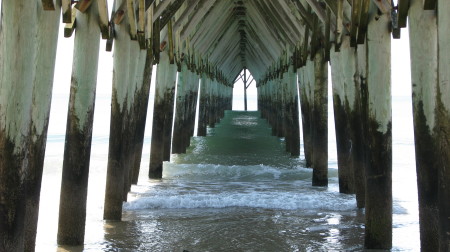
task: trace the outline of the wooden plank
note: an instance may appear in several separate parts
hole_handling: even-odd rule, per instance
[[[161,29],[168,23],[169,19],[171,19],[180,8],[184,2],[184,0],[176,0],[166,8],[161,14],[161,21],[160,25]]]
[[[138,42],[140,46],[140,49],[146,49],[145,29],[145,25],[146,21],[145,19],[146,15],[145,10],[145,0],[139,0],[138,13],[139,14],[138,19],[138,25],[137,36]]]
[[[177,0],[165,0],[160,2],[157,4],[154,10],[153,22],[154,22],[159,18],[169,5],[170,5]]]
[[[369,18],[368,14],[370,5],[370,0],[361,0],[361,6],[359,17],[359,22],[357,34],[357,44],[364,44],[365,38],[367,31],[368,22]]]
[[[302,4],[301,4],[299,0],[295,0],[293,1],[299,12],[305,22],[309,27],[309,29],[312,29],[313,24],[312,23],[312,14],[306,10]]]
[[[340,51],[340,47],[342,43],[343,25],[344,27],[343,21],[344,3],[343,1],[345,0],[337,0],[337,10],[336,21],[335,40],[335,51],[338,52]]]
[[[407,25],[407,20],[408,12],[410,5],[410,0],[398,0],[398,22],[398,27],[401,28],[405,28]]]
[[[48,10],[55,10],[55,6],[53,0],[42,0],[42,5],[43,9],[47,11]]]
[[[169,60],[170,64],[174,64],[175,63],[174,60],[174,44],[173,29],[172,20],[170,19],[168,23],[168,32],[169,50]]]
[[[336,17],[337,16],[338,10],[338,4],[339,0],[324,0],[324,1],[333,13]]]
[[[94,0],[81,0],[75,5],[75,9],[76,7],[80,12],[85,13],[86,11],[91,5]]]
[[[373,1],[381,12],[381,13],[386,14],[386,13],[390,13],[392,9],[392,0],[373,0]]]
[[[137,27],[136,20],[135,9],[134,0],[127,0],[127,13],[130,26],[130,37],[132,40],[136,40],[137,38]]]
[[[144,32],[145,30],[145,0],[139,0],[139,4],[138,9],[139,7],[138,25],[138,32]]]
[[[63,23],[72,23],[72,13],[71,0],[61,0],[62,16]]]
[[[326,13],[323,7],[319,5],[319,3],[315,0],[306,0],[306,2],[310,5],[312,9],[323,23],[325,23],[327,18],[326,17]]]
[[[350,38],[350,43],[351,47],[356,47],[357,43],[357,35],[359,23],[360,2],[360,0],[353,0],[351,17],[351,21]]]
[[[97,0],[98,5],[99,17],[99,24],[102,36],[102,39],[109,39],[110,35],[109,28],[109,24],[108,7],[107,0]]]
[[[149,51],[152,51],[153,46],[152,34],[153,36],[153,15],[154,5],[152,4],[147,10],[146,14],[147,16],[145,31],[145,36],[147,49],[149,49]]]
[[[68,38],[71,37],[76,27],[76,17],[77,9],[73,8],[72,12],[71,10],[72,16],[71,18],[72,22],[65,25],[64,32],[64,37]]]

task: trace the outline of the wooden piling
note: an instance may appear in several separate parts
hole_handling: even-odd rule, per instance
[[[391,35],[389,29],[390,17],[390,13],[384,14],[380,14],[375,4],[371,2],[366,42],[367,50],[367,57],[368,117],[367,128],[368,132],[367,143],[370,148],[368,155],[369,165],[366,170],[366,186],[365,241],[364,246],[368,249],[391,249],[392,245],[392,127],[391,94]]]
[[[314,91],[313,87],[314,81],[314,62],[307,60],[306,65],[300,68],[298,72],[298,83],[300,99],[300,103],[302,120],[303,140],[304,144],[305,164],[306,167],[312,167],[313,163],[313,153],[312,130],[313,128],[312,111],[314,105],[313,100]]]
[[[434,139],[436,146],[435,152],[440,154],[437,160],[439,169],[438,172],[439,181],[438,185],[439,209],[439,247],[440,251],[450,251],[450,162],[450,70],[450,47],[449,43],[450,39],[450,1],[438,0],[437,6],[438,10],[438,67],[439,72],[438,83],[435,96],[436,102],[435,117],[436,123],[435,130],[435,137]]]
[[[61,4],[57,2],[53,5],[54,11],[45,11],[39,0],[38,3],[37,14],[38,18],[37,57],[32,99],[32,108],[31,115],[32,119],[30,132],[29,157],[28,170],[25,180],[25,192],[26,202],[24,251],[35,251],[35,246],[39,210],[40,194],[46,145],[52,93],[58,35],[59,31],[60,13]]]
[[[198,74],[194,72],[190,72],[191,80],[190,79],[189,109],[189,115],[188,119],[189,129],[189,133],[186,137],[185,143],[185,149],[190,146],[190,140],[193,135],[194,137],[195,125],[197,108],[199,89],[199,76]]]
[[[129,32],[128,18],[124,18],[122,22],[114,26],[115,40],[114,46],[113,73],[110,132],[108,158],[105,198],[103,217],[104,220],[121,220],[122,214],[123,191],[125,180],[125,154],[126,150],[124,140],[124,125],[126,124],[127,112],[127,90],[129,86],[129,79],[130,75],[129,68],[131,58],[130,57],[131,44]],[[121,6],[120,2],[116,2],[116,6]]]
[[[188,96],[189,76],[189,71],[186,64],[183,61],[181,64],[181,72],[178,73],[177,92],[176,104],[175,119],[173,129],[172,153],[175,154],[183,153],[185,136],[189,133],[184,132],[189,130],[186,124],[187,122],[188,110],[187,105]]]
[[[138,41],[132,40],[130,46],[129,58],[130,56],[127,85],[125,109],[126,109],[124,125],[123,126],[123,144],[124,148],[123,152],[124,176],[123,197],[123,201],[127,202],[128,193],[131,189],[133,173],[132,167],[135,159],[134,147],[136,143],[134,138],[136,130],[137,116],[136,109],[139,101],[136,100],[136,95],[137,89],[141,87],[144,67],[144,64],[146,52],[140,49],[140,45]]]
[[[208,125],[210,128],[214,128],[217,121],[217,115],[216,117],[217,109],[217,81],[213,79],[211,79],[209,83],[209,93],[208,91],[209,96],[209,100],[208,117]]]
[[[314,59],[314,97],[313,101],[312,118],[314,127],[312,131],[313,153],[313,158],[312,162],[313,168],[312,186],[328,186],[328,64],[325,60],[323,51],[321,50],[316,52]]]
[[[288,72],[288,83],[289,93],[291,94],[291,98],[289,108],[290,119],[291,137],[291,152],[290,150],[292,156],[297,157],[300,155],[300,142],[299,107],[299,100],[297,84],[297,74],[294,70],[294,66],[290,64]]]
[[[95,98],[98,63],[100,32],[98,21],[98,12],[97,5],[92,5],[85,13],[77,12],[77,27],[75,36],[71,85],[64,155],[59,215],[57,242],[61,245],[81,245],[84,241],[84,237],[86,214],[86,205],[92,132],[93,118]]]
[[[434,149],[433,130],[435,123],[434,117],[436,89],[438,82],[438,58],[437,17],[434,11],[424,11],[422,1],[418,0],[414,0],[410,2],[409,17],[409,25],[412,89],[415,149],[416,157],[417,184],[418,192],[421,247],[421,251],[439,251],[439,236],[436,235],[439,229],[438,183],[439,183],[438,167],[435,161],[438,157]]]
[[[199,112],[198,125],[197,135],[200,136],[206,136],[207,132],[207,126],[209,111],[208,113],[209,105],[209,96],[208,92],[209,88],[209,81],[206,75],[206,74],[203,73],[201,77],[200,96]]]
[[[362,44],[357,46],[356,57],[356,65],[357,69],[354,81],[354,92],[355,98],[354,111],[351,115],[351,135],[354,148],[352,148],[352,154],[354,170],[354,176],[357,207],[361,209],[365,207],[365,201],[366,197],[365,193],[366,189],[366,181],[365,174],[368,164],[368,152],[371,150],[367,144],[367,137],[368,133],[367,128],[368,114],[367,109],[368,103],[367,95],[368,91],[367,84],[367,64],[366,45]],[[351,92],[350,85],[349,87],[349,92]]]
[[[38,21],[37,12],[37,4],[28,4],[28,1],[19,0],[15,1],[3,1],[0,26],[0,148],[0,251],[24,251],[24,236],[25,202],[24,179],[28,172],[28,153],[27,146],[29,142],[30,130],[32,123],[31,113],[32,109],[32,93],[36,68],[35,61],[37,53],[37,25]]]
[[[350,48],[349,37],[345,36],[341,44],[340,52],[336,52],[332,48],[331,57],[331,69],[332,79],[333,99],[336,139],[338,165],[339,191],[342,193],[354,193],[354,175],[352,154],[353,144],[351,136],[350,119],[350,115],[351,111],[354,106],[354,77],[356,69],[355,53],[354,48]]]
[[[153,122],[151,144],[149,178],[162,178],[162,171],[164,158],[165,144],[169,143],[169,149],[170,151],[171,135],[167,133],[170,132],[172,119],[167,117],[173,117],[173,105],[169,105],[173,100],[175,86],[176,76],[176,64],[170,64],[169,54],[166,50],[160,54],[160,62],[157,69],[156,78],[153,117]],[[170,126],[168,125],[170,121]]]
[[[142,155],[144,141],[145,127],[147,119],[147,115],[149,99],[153,66],[153,57],[151,49],[146,49],[145,62],[141,87],[137,91],[135,100],[139,103],[137,107],[136,129],[134,137],[135,144],[134,153],[135,153],[134,162],[132,168],[133,169],[132,184],[137,184],[139,175]]]

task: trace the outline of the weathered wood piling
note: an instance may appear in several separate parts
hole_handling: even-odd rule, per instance
[[[24,224],[25,226],[24,251],[34,251],[35,246],[39,209],[40,194],[44,162],[46,144],[51,102],[56,55],[57,41],[59,31],[60,11],[55,11],[49,12],[44,10],[41,2],[38,2],[37,13],[38,22],[37,39],[37,48],[35,78],[33,85],[32,104],[31,117],[32,115],[30,134],[31,134],[29,148],[29,170],[25,178],[25,186],[26,208]],[[53,6],[56,10],[60,10],[60,5],[57,1]]]
[[[67,119],[67,125],[61,188],[58,230],[58,244],[65,245],[83,245],[84,239],[86,212],[86,204],[88,184],[93,119],[95,100],[100,39],[100,31],[98,21],[98,9],[97,5],[93,5],[84,13],[78,11],[76,16],[77,24],[77,28],[75,32],[75,36],[70,94],[68,118]]]
[[[173,111],[174,94],[177,70],[176,65],[170,63],[169,55],[167,51],[163,51],[161,54],[161,58],[157,70],[156,76],[154,105],[153,116],[153,121],[150,160],[149,178],[161,178],[162,174],[163,162],[168,158],[164,154],[168,147],[170,151],[171,137],[169,133],[169,128],[172,129]],[[168,143],[169,147],[166,146]]]
[[[149,174],[149,178],[162,178],[163,161],[169,161],[171,153],[185,153],[193,135],[198,107],[198,136],[207,136],[207,127],[214,127],[232,106],[233,94],[232,83],[240,78],[244,80],[244,109],[247,110],[247,89],[251,83],[249,76],[254,78],[258,92],[258,109],[271,126],[273,135],[285,139],[286,151],[295,157],[300,155],[299,112],[302,118],[303,141],[306,166],[312,168],[312,185],[328,186],[328,62],[330,62],[337,148],[340,193],[355,193],[358,208],[365,208],[365,249],[390,249],[392,245],[392,134],[390,50],[391,36],[398,38],[401,30],[409,24],[416,161],[421,241],[421,251],[449,251],[450,245],[450,54],[450,2],[446,0],[399,0],[396,7],[391,0],[353,0],[237,1],[231,4],[225,1],[174,0],[156,1],[132,0],[115,0],[110,18],[106,0],[89,1],[3,0],[0,28],[0,251],[34,251],[40,192],[52,90],[60,11],[66,27],[63,34],[69,38],[75,31],[75,40],[61,188],[57,244],[66,245],[82,245],[84,241],[87,191],[98,63],[100,33],[107,42],[107,50],[114,48],[114,60],[109,149],[104,214],[104,220],[121,220],[122,206],[132,185],[137,183],[140,168],[153,65],[157,63]]]
[[[436,235],[439,229],[438,182],[439,181],[438,172],[439,167],[435,161],[434,153],[432,132],[435,124],[434,115],[435,103],[431,97],[436,95],[435,91],[438,83],[438,63],[437,18],[434,11],[424,10],[421,1],[411,1],[409,12],[409,26],[411,65],[413,100],[413,111],[416,157],[417,179],[419,207],[419,213],[421,236],[421,247],[422,251],[439,251],[439,236]]]
[[[115,36],[114,47],[114,51],[115,55],[113,65],[111,109],[110,133],[108,157],[107,174],[103,219],[108,220],[121,220],[122,212],[123,193],[125,184],[126,160],[125,154],[127,154],[126,143],[127,136],[125,130],[128,118],[127,97],[130,86],[130,66],[130,61],[136,60],[130,55],[137,56],[132,53],[132,45],[133,41],[130,40],[130,34],[129,21],[128,17],[124,17],[121,22],[114,25],[114,32]],[[116,1],[114,12],[124,11],[119,8],[125,1]]]
[[[0,149],[0,251],[23,251],[25,230],[24,226],[25,212],[25,177],[28,172],[28,164],[29,159],[28,150],[30,132],[33,89],[36,68],[35,61],[37,54],[37,35],[38,30],[35,24],[38,23],[37,10],[37,4],[28,6],[25,1],[2,1],[2,14],[0,28]]]

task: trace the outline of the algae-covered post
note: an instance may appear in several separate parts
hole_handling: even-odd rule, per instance
[[[313,121],[312,138],[313,150],[312,161],[313,171],[312,186],[328,186],[328,62],[325,60],[323,50],[318,50],[314,57],[314,93],[312,101],[313,103],[312,115],[311,120]]]
[[[206,74],[202,72],[201,77],[200,91],[199,108],[198,129],[198,131],[197,135],[200,136],[206,136],[207,130],[208,117],[209,113],[208,111],[209,107],[209,94],[210,82]]]
[[[186,124],[187,120],[186,118],[188,115],[187,111],[187,107],[189,79],[189,71],[185,62],[181,62],[181,70],[178,74],[177,91],[176,105],[175,118],[173,129],[172,152],[174,154],[178,154],[183,152],[184,147],[184,143],[183,143],[186,133],[189,129]]]
[[[354,101],[351,101],[355,94],[353,90],[354,88],[354,77],[356,69],[355,62],[355,49],[350,47],[349,38],[347,35],[341,43],[340,52],[331,52],[331,68],[333,99],[336,139],[338,164],[339,186],[339,191],[342,193],[355,193],[354,182],[354,175],[352,153],[353,150],[352,145],[351,130],[350,126],[351,122],[351,110],[354,105]]]
[[[59,2],[52,3],[52,7],[54,11],[45,11],[45,6],[41,6],[38,0],[37,16],[38,20],[37,35],[37,55],[35,75],[33,90],[32,103],[33,104],[31,113],[32,119],[30,132],[31,136],[29,146],[29,170],[25,178],[26,184],[26,202],[25,225],[25,251],[34,251],[36,238],[39,209],[40,195],[46,145],[51,102],[56,55],[57,44],[59,31],[60,13],[61,6]]]
[[[177,67],[173,60],[174,52],[174,42],[172,20],[169,20],[167,27],[168,39],[168,45],[167,52],[169,55],[169,64],[168,69],[164,93],[164,115],[163,138],[163,161],[170,161],[170,154],[172,139],[173,119],[175,103],[175,92],[177,73]]]
[[[410,4],[409,15],[409,32],[410,40],[411,72],[413,108],[414,132],[416,160],[417,182],[418,192],[421,247],[422,251],[439,251],[439,236],[436,235],[439,223],[438,192],[438,167],[435,161],[437,157],[434,149],[433,132],[435,124],[435,115],[436,103],[435,99],[438,80],[438,51],[437,28],[437,17],[435,11],[423,10],[423,1],[419,0],[412,0]]]
[[[37,51],[36,43],[37,39],[37,4],[28,4],[28,1],[18,0],[14,1],[2,1],[2,7],[0,27],[0,200],[0,251],[24,251],[24,236],[25,202],[24,179],[28,171],[28,147],[31,124],[32,93],[36,67],[35,62]]]
[[[443,0],[437,0],[438,12],[438,67],[439,73],[435,99],[436,103],[435,115],[436,125],[434,130],[435,134],[434,140],[435,142],[435,151],[439,156],[437,160],[439,169],[438,172],[439,181],[438,185],[439,209],[439,247],[440,251],[450,251],[450,160],[450,70],[450,14],[450,2]]]
[[[366,186],[365,237],[365,248],[372,249],[390,249],[392,246],[392,122],[391,99],[391,34],[389,29],[390,17],[390,12],[386,13],[380,13],[374,3],[371,3],[367,33],[366,46],[367,64],[367,82],[368,100],[367,143],[370,147],[370,151],[368,154],[368,165],[366,168]]]
[[[175,87],[177,69],[175,64],[170,64],[169,55],[167,50],[160,53],[160,62],[157,67],[155,92],[153,116],[153,121],[151,145],[149,177],[152,178],[162,178],[162,172],[164,157],[165,144],[167,143],[166,138],[169,137],[169,141],[168,143],[170,146],[170,136],[166,135],[169,125],[167,124],[173,120],[167,117],[173,113],[173,105],[169,105],[173,100],[174,91]]]
[[[83,245],[84,239],[86,212],[86,205],[92,132],[96,88],[100,38],[100,31],[98,21],[98,10],[97,5],[92,5],[85,13],[77,12],[77,27],[75,36],[71,85],[64,155],[59,214],[58,235],[58,244],[71,245]]]

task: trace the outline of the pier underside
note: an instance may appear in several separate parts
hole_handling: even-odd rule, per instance
[[[106,185],[103,219],[110,221],[119,221],[132,184],[136,184],[140,170],[148,105],[153,107],[152,139],[148,176],[153,179],[163,178],[163,162],[170,161],[171,154],[185,153],[196,130],[198,136],[206,136],[209,128],[214,128],[232,107],[234,83],[242,78],[246,90],[250,73],[256,83],[258,94],[258,110],[271,126],[273,136],[285,138],[285,151],[292,157],[300,156],[300,137],[304,144],[305,166],[312,169],[311,185],[328,187],[328,81],[332,84],[340,193],[355,195],[358,208],[365,208],[365,226],[364,247],[370,249],[392,249],[392,109],[391,92],[391,38],[400,38],[402,29],[409,25],[417,179],[420,216],[421,251],[450,251],[450,86],[450,2],[446,0],[205,0],[2,0],[0,31],[0,251],[34,251],[40,191],[46,144],[60,17],[65,25],[63,36],[74,39],[74,48],[61,188],[58,231],[58,245],[82,245],[85,237],[86,203],[97,80],[97,75],[103,71],[98,59],[101,42],[113,55],[111,110],[103,113],[111,113]],[[154,104],[149,104],[149,91],[152,83],[155,87]],[[156,81],[151,83],[152,69],[156,69]]]

